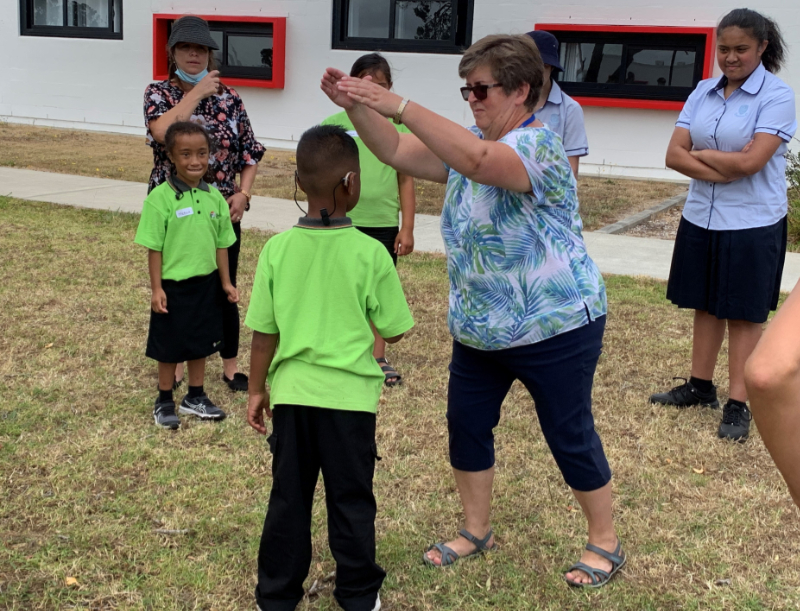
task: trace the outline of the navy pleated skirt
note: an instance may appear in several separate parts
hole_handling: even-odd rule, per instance
[[[765,322],[770,311],[777,308],[787,242],[787,220],[786,217],[774,225],[738,230],[710,230],[697,226],[682,218],[677,233],[666,297],[680,307],[708,312],[720,319],[741,320],[757,323]]]

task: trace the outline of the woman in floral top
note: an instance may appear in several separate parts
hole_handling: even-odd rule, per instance
[[[600,587],[626,562],[612,520],[610,469],[595,428],[591,408],[591,389],[605,326],[606,298],[602,277],[585,250],[574,177],[560,138],[533,116],[543,82],[543,64],[534,43],[528,36],[489,36],[474,44],[462,58],[458,72],[468,85],[460,90],[473,111],[476,126],[468,130],[387,90],[329,67],[321,87],[335,103],[345,108],[363,141],[380,160],[404,174],[448,184],[441,224],[447,254],[450,289],[449,328],[454,337],[447,408],[451,463],[464,509],[465,525],[456,540],[431,546],[422,559],[437,568],[495,548],[490,512],[494,467],[494,428],[499,422],[501,405],[515,379],[521,380],[533,397],[543,434],[563,475],[588,518],[588,543],[581,559],[564,576],[573,587]],[[383,117],[402,121],[412,134],[399,134]]]
[[[144,98],[144,111],[148,144],[153,148],[154,164],[149,183],[149,191],[163,182],[174,171],[164,144],[164,136],[169,126],[178,121],[190,121],[203,125],[209,133],[215,149],[209,159],[209,169],[205,179],[207,183],[217,188],[227,200],[237,240],[228,253],[231,281],[235,286],[241,240],[241,219],[249,204],[259,162],[266,150],[256,139],[242,101],[237,93],[220,82],[211,51],[218,49],[205,21],[196,16],[184,16],[174,23],[168,45],[170,76],[168,80],[148,85]],[[247,376],[238,372],[239,319],[238,306],[226,302],[224,316],[224,345],[220,353],[223,360],[223,379],[232,390],[247,391]],[[236,174],[240,174],[240,185],[236,184]],[[180,370],[177,374],[179,383],[182,374]]]

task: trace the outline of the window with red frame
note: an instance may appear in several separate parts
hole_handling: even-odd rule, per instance
[[[550,31],[560,42],[559,56],[564,71],[556,74],[555,78],[564,91],[586,105],[668,108],[680,108],[699,81],[710,76],[713,39],[713,28],[639,28],[621,26],[604,30],[602,26],[573,26],[537,25],[536,29]]]

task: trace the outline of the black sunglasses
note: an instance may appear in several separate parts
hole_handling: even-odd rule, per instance
[[[474,93],[476,100],[482,101],[486,99],[488,95],[488,90],[492,88],[502,86],[500,83],[496,83],[491,85],[481,84],[478,85],[461,87],[460,90],[464,101],[468,101],[470,92]]]

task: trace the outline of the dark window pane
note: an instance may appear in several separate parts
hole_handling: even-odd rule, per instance
[[[109,28],[109,4],[108,0],[86,0],[80,1],[72,0],[68,0],[67,11],[67,26],[82,27]]]
[[[33,0],[33,25],[50,26],[63,26],[63,4],[64,0]]]
[[[667,86],[692,87],[695,68],[695,60],[696,54],[694,50],[660,49],[649,49],[642,47],[630,47],[628,51],[626,75],[626,83],[653,86]]]
[[[214,59],[217,66],[219,67],[223,65],[223,52],[224,32],[216,30],[211,30],[211,35],[212,39],[216,42],[219,49],[213,51]]]
[[[389,38],[390,0],[350,0],[347,30],[347,36],[351,37],[372,38]]]
[[[560,60],[565,71],[559,80],[566,82],[604,83],[623,83],[625,79],[621,78],[623,45],[619,44],[593,43],[567,43],[561,45]]]
[[[395,38],[400,39],[433,40],[450,40],[452,35],[453,13],[452,1],[412,0],[398,0],[396,4],[396,15]]]
[[[272,67],[272,56],[273,40],[271,36],[240,35],[234,35],[228,34],[228,45],[227,66],[234,66],[260,68]]]

